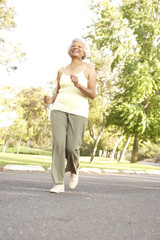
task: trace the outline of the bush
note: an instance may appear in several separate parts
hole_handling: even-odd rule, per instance
[[[148,158],[153,158],[159,155],[160,153],[160,144],[154,144],[150,142],[147,142],[143,144],[139,151],[139,155],[138,160],[142,160]]]

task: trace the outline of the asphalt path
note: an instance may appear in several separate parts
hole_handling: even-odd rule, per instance
[[[0,173],[0,240],[86,240],[160,240],[160,176],[156,175],[150,175],[94,174],[88,174],[80,173],[80,177],[79,184],[76,189],[70,190],[68,186],[69,174],[65,175],[66,188],[65,193],[57,194],[50,193],[49,189],[53,186],[50,172],[27,172],[5,171]]]

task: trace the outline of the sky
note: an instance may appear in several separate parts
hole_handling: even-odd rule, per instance
[[[85,27],[91,23],[92,16],[89,7],[90,0],[24,0],[8,0],[15,8],[16,15],[15,19],[17,26],[15,30],[5,34],[8,40],[16,44],[21,44],[21,48],[26,55],[26,60],[21,63],[16,63],[18,66],[17,70],[8,74],[5,68],[1,68],[1,74],[3,81],[0,85],[4,84],[9,86],[22,87],[36,87],[40,86],[45,87],[48,81],[55,80],[59,68],[70,63],[70,58],[67,53],[68,48],[73,38],[80,37],[85,33]]]

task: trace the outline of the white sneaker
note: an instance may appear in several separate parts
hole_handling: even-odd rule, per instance
[[[50,192],[53,193],[60,193],[64,192],[64,184],[56,184],[51,190],[50,188]]]
[[[71,174],[73,173],[70,174],[69,187],[71,189],[73,189],[77,186],[78,182],[79,175],[79,171],[77,169],[77,174]]]

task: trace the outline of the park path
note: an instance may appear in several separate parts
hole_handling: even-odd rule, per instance
[[[71,191],[68,187],[69,176],[67,173],[65,178],[66,184],[66,189],[65,193],[57,194],[52,194],[48,192],[52,186],[52,182],[50,172],[29,172],[5,171],[0,173],[0,217],[1,221],[0,228],[0,240],[61,240],[65,239],[70,240],[135,240],[160,240],[160,207],[159,203],[160,197],[160,176],[156,175],[138,175],[106,174],[89,174],[81,173],[79,183],[76,189]]]

